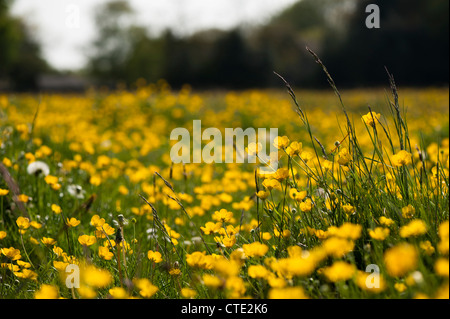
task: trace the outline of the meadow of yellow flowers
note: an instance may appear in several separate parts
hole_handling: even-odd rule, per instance
[[[252,90],[240,92],[195,92],[187,85],[177,92],[162,81],[155,84],[140,83],[135,91],[89,91],[82,95],[43,94],[39,96],[23,94],[0,95],[0,294],[1,298],[186,298],[312,298],[449,298],[449,208],[448,204],[449,162],[448,89],[346,90],[337,97],[333,91],[296,91],[292,98],[283,90]],[[280,167],[271,175],[261,175],[257,168],[261,163],[172,164],[169,154],[173,142],[168,137],[177,126],[192,129],[192,122],[198,118],[204,127],[229,128],[278,128],[279,136],[272,141],[278,150]],[[257,154],[260,146],[253,144],[247,146],[247,152]]]

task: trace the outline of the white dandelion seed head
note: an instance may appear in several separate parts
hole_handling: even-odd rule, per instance
[[[85,190],[79,185],[72,184],[67,187],[67,189],[70,195],[79,199],[83,199],[85,195]]]
[[[47,176],[50,172],[49,167],[45,162],[39,161],[34,161],[27,166],[27,172],[29,175],[33,175],[40,176],[40,175]]]

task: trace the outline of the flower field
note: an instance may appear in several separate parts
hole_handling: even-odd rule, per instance
[[[218,91],[197,92],[188,86],[176,91],[163,81],[154,84],[139,82],[135,90],[91,91],[78,95],[49,94],[37,95],[18,94],[0,95],[0,264],[0,298],[168,298],[172,299],[249,298],[449,298],[449,132],[448,89],[397,89],[393,86],[377,90],[286,91],[280,81],[280,90]],[[278,128],[278,137],[272,141],[278,150],[279,166],[271,175],[261,175],[258,169],[264,163],[172,163],[170,132],[178,126],[192,131],[193,120],[201,120],[203,128]],[[258,155],[261,145],[249,142],[245,152]]]

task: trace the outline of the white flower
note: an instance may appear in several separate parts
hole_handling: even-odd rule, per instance
[[[81,186],[72,184],[67,187],[69,194],[79,199],[83,199],[85,194],[85,190],[83,190]]]
[[[27,168],[27,173],[31,175],[35,175],[38,176],[42,174],[43,176],[47,176],[49,173],[50,172],[49,167],[47,164],[41,161],[35,161],[31,163],[30,163]]]

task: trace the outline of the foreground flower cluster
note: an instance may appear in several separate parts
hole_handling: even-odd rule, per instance
[[[395,100],[386,102],[384,91],[344,92],[349,101],[343,114],[332,94],[301,92],[303,103],[297,106],[297,115],[284,93],[255,91],[219,95],[206,93],[193,94],[188,87],[174,93],[164,82],[153,85],[141,85],[136,91],[88,92],[84,95],[0,96],[1,171],[0,190],[0,296],[7,298],[449,298],[449,208],[448,204],[449,160],[448,115],[448,94],[448,90],[402,91],[409,113],[403,113]],[[170,131],[177,127],[191,128],[194,119],[201,119],[203,125],[223,130],[227,127],[277,127],[281,135],[271,141],[278,151],[279,166],[270,174],[262,174],[258,168],[271,163],[217,164],[172,164],[170,157]],[[248,155],[258,155],[263,146],[251,142],[246,149]]]

